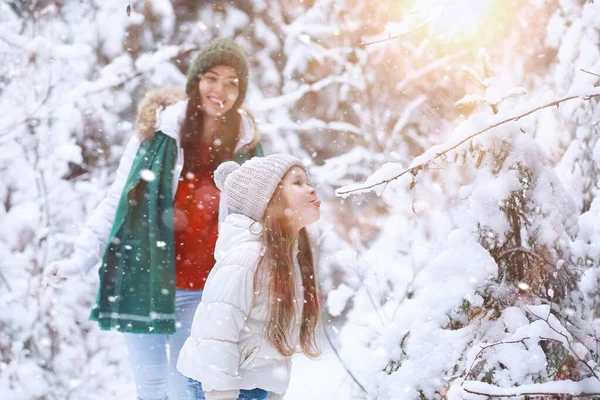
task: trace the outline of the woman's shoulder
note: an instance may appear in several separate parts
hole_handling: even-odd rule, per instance
[[[148,92],[138,106],[138,110],[135,127],[136,136],[140,141],[144,141],[152,137],[155,132],[157,124],[157,111],[163,110],[171,105],[187,99],[187,96],[183,87],[177,86],[166,86],[151,90]]]

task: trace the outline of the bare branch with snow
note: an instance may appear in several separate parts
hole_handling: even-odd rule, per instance
[[[509,122],[515,121],[539,111],[550,107],[557,106],[564,102],[575,99],[581,99],[588,100],[592,98],[600,96],[600,88],[594,91],[590,91],[586,93],[568,96],[533,108],[525,112],[521,112],[516,115],[505,118],[497,122],[492,123],[485,128],[478,131],[458,141],[458,143],[435,146],[429,151],[435,151],[435,155],[426,161],[420,163],[407,169],[392,177],[369,185],[353,185],[336,189],[336,196],[346,196],[352,193],[366,191],[382,185],[386,185],[395,180],[409,173],[416,175],[420,171],[426,169],[434,161],[438,159],[472,139],[484,133]]]

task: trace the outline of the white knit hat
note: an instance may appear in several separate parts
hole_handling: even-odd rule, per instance
[[[227,203],[231,212],[245,215],[257,221],[261,222],[269,202],[284,175],[295,165],[307,170],[298,158],[285,154],[274,154],[266,157],[255,157],[240,165],[233,161],[224,162],[214,171],[214,180],[217,187],[227,195]]]

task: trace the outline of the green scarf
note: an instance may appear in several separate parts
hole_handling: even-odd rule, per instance
[[[117,208],[112,230],[99,272],[100,283],[96,303],[91,312],[90,319],[97,321],[103,330],[117,329],[121,332],[171,334],[175,332],[175,262],[173,221],[172,174],[177,154],[177,146],[175,140],[161,132],[156,132],[153,138],[141,144],[133,163]]]
[[[98,322],[101,329],[135,333],[171,334],[175,332],[175,251],[173,221],[172,172],[174,168],[177,154],[176,140],[159,131],[149,141],[142,142],[134,160],[116,211],[114,222],[99,273],[100,282],[95,306],[91,309],[90,319]],[[253,150],[243,146],[234,156],[234,160],[241,164],[253,156],[264,157],[262,143],[257,143]]]

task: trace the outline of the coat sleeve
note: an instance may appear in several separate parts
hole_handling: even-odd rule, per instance
[[[115,179],[106,196],[94,210],[86,222],[75,242],[75,250],[72,258],[77,264],[82,272],[86,274],[101,261],[106,248],[108,239],[112,228],[117,206],[139,147],[141,141],[135,136],[130,139],[122,156],[116,174]]]
[[[191,333],[178,356],[177,369],[184,375],[202,383],[203,390],[208,391],[240,390],[238,375],[241,358],[239,344],[241,333],[252,305],[254,291],[253,287],[254,273],[259,256],[258,251],[246,249],[242,252],[238,250],[228,255],[221,266],[215,267],[211,272],[205,286],[202,301],[198,307],[193,321]]]

